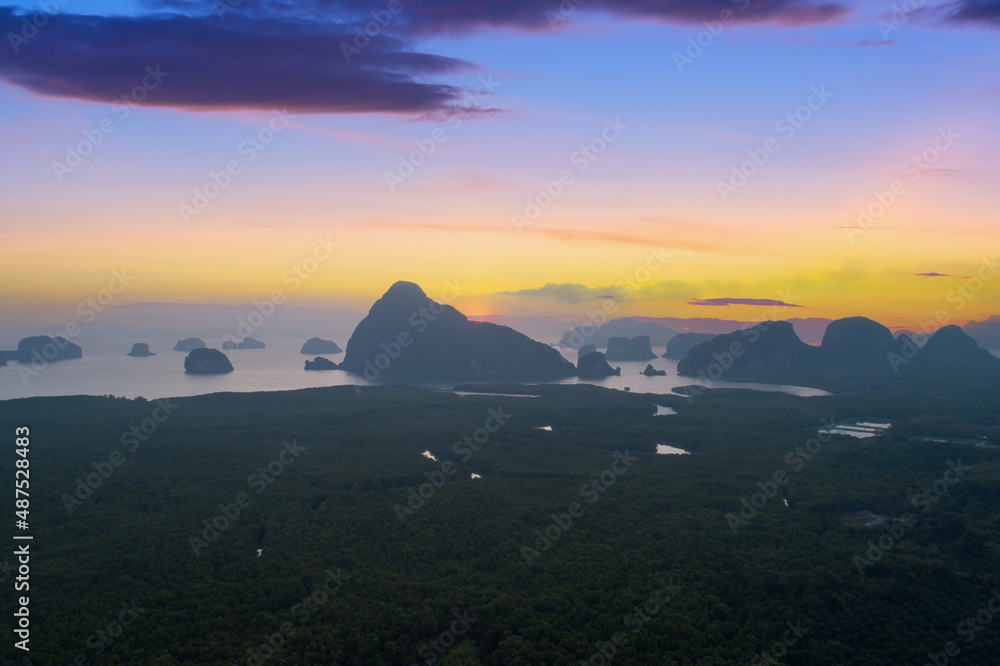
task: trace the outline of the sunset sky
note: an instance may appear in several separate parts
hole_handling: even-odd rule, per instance
[[[1000,1],[812,3],[795,0],[564,1],[496,0],[467,4],[441,0],[279,2],[229,0],[230,12],[200,0],[113,2],[51,0],[35,4],[0,2],[0,135],[0,319],[58,323],[123,269],[134,277],[113,303],[246,303],[279,289],[296,305],[365,308],[398,278],[417,282],[435,299],[451,280],[462,292],[453,305],[470,315],[580,314],[615,297],[621,314],[751,319],[762,311],[756,299],[785,301],[787,317],[869,316],[889,326],[913,327],[943,311],[954,324],[1000,312],[1000,188]],[[635,282],[632,296],[615,286],[627,276]]]

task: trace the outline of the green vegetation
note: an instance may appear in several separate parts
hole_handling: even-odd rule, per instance
[[[995,440],[1000,422],[996,390],[982,386],[864,388],[820,399],[747,391],[709,391],[692,399],[624,393],[585,385],[489,386],[462,390],[541,396],[533,398],[454,394],[400,386],[346,387],[260,394],[221,394],[157,402],[93,397],[40,398],[0,402],[0,428],[12,449],[14,426],[31,426],[32,637],[30,658],[5,642],[1,660],[13,664],[371,664],[514,665],[600,663],[614,636],[621,642],[609,664],[744,664],[775,647],[779,664],[922,664],[952,641],[961,649],[953,664],[997,663],[1000,616],[966,642],[956,626],[986,606],[1000,579],[1000,449],[912,440],[915,434],[948,434]],[[905,425],[880,439],[814,438],[825,420],[886,417]],[[0,460],[2,493],[13,498],[14,457]],[[732,518],[757,492],[767,501],[734,529]],[[912,516],[886,549],[870,552],[904,514]],[[891,521],[866,530],[852,517],[868,510]],[[693,452],[686,456],[655,455],[657,441]],[[955,482],[941,483],[950,462],[968,467]],[[781,491],[767,496],[768,484],[779,470],[787,475]],[[678,415],[654,417],[656,404],[675,408]],[[638,459],[624,468],[615,451]],[[528,566],[523,549],[538,550]],[[859,574],[858,557],[872,561]]]

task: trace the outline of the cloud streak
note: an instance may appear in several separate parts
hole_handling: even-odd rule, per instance
[[[610,285],[593,288],[577,283],[550,283],[537,288],[498,292],[499,295],[521,297],[550,299],[557,302],[580,303],[600,299],[618,299],[635,301],[646,301],[655,300],[676,301],[690,298],[700,290],[697,286],[682,281],[669,280],[630,289],[631,294],[623,299],[623,287],[619,285]]]
[[[805,306],[785,302],[780,300],[772,299],[746,298],[711,298],[707,299],[692,299],[687,302],[688,305],[703,306],[715,306],[726,307],[732,305],[771,306],[776,306],[800,308]]]

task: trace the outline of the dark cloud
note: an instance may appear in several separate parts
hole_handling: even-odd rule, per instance
[[[778,306],[799,308],[804,306],[788,303],[780,300],[772,299],[744,298],[711,298],[707,299],[692,299],[687,302],[687,305],[710,306],[749,305],[758,306]]]
[[[439,34],[468,32],[486,28],[548,29],[557,28],[580,15],[597,13],[628,18],[675,23],[700,23],[706,20],[717,20],[722,12],[730,10],[737,20],[748,22],[774,21],[789,24],[805,24],[826,22],[844,13],[847,9],[842,3],[817,0],[632,0],[480,0],[476,2],[460,2],[456,0],[399,0],[401,10],[393,17],[393,25],[403,27],[413,34]],[[303,0],[296,2],[281,0],[148,0],[148,6],[188,12],[217,12],[220,2],[228,2],[237,13],[318,19],[334,17],[338,20],[370,20],[372,12],[379,12],[389,7],[389,0]]]
[[[474,3],[458,2],[454,0],[414,0],[408,23],[417,33],[443,33],[466,32],[485,27],[507,27],[532,30],[558,28],[582,14],[598,13],[620,17],[669,23],[700,23],[707,20],[718,20],[722,11],[732,11],[737,20],[745,22],[775,21],[791,24],[822,23],[846,11],[840,3],[817,3],[801,0],[678,0],[668,2],[661,0],[585,0],[577,4],[572,0],[487,0]]]
[[[468,103],[469,91],[428,79],[474,69],[468,62],[412,50],[416,38],[502,27],[531,30],[557,27],[580,11],[667,22],[698,22],[717,18],[726,9],[746,22],[812,23],[825,21],[845,11],[841,4],[793,0],[630,0],[613,3],[608,0],[488,0],[472,3],[449,0],[300,0],[148,0],[145,4],[153,13],[130,17],[54,14],[33,34],[23,33],[25,15],[23,11],[0,7],[0,34],[7,35],[11,48],[0,48],[0,77],[39,94],[97,101],[112,101],[131,91],[145,76],[146,67],[159,65],[170,77],[144,100],[143,104],[193,109],[258,109],[285,108],[292,112],[381,112],[432,115],[480,111],[478,104]]]
[[[966,279],[970,276],[959,276],[951,274],[947,274],[935,272],[928,272],[924,273],[913,274],[918,277],[932,278],[937,277],[947,277],[961,279]]]
[[[960,0],[954,4],[954,10],[949,17],[951,21],[974,22],[981,22],[988,23],[1000,26],[1000,0]]]
[[[271,21],[231,12],[222,19],[215,15],[156,14],[139,17],[104,17],[56,14],[28,40],[0,48],[0,77],[42,95],[111,102],[130,92],[147,74],[147,67],[159,68],[166,76],[142,103],[150,105],[197,109],[261,109],[284,108],[291,112],[368,112],[413,113],[467,112],[469,92],[455,86],[426,81],[426,77],[453,74],[474,69],[468,62],[409,50],[407,41],[382,33],[349,63],[342,53],[341,42],[353,43],[354,35],[342,25],[309,23],[291,19]],[[0,34],[21,36],[24,17],[9,8],[0,8]]]
[[[352,113],[390,112],[434,117],[441,114],[497,112],[469,101],[473,92],[435,79],[471,72],[475,66],[457,59],[415,51],[416,39],[491,29],[550,30],[584,13],[700,26],[702,21],[718,19],[723,11],[732,11],[737,23],[772,22],[795,24],[825,22],[845,12],[843,4],[818,0],[632,0],[483,0],[473,3],[438,0],[146,0],[148,13],[136,16],[89,16],[60,13],[45,17],[45,25],[23,32],[27,10],[0,7],[0,35],[6,35],[11,48],[0,48],[0,78],[42,95],[108,102],[122,97],[143,80],[147,67],[159,65],[170,76],[140,103],[148,105],[192,109],[286,109],[291,112]]]

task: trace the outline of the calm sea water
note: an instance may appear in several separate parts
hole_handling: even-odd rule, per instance
[[[127,357],[132,342],[103,340],[78,342],[83,348],[83,359],[54,362],[36,372],[21,374],[16,362],[0,368],[0,399],[5,400],[27,397],[74,395],[110,395],[136,398],[180,397],[220,392],[273,391],[343,385],[369,385],[365,379],[342,371],[305,372],[304,361],[314,356],[299,353],[303,339],[266,339],[267,348],[262,350],[230,350],[225,352],[234,366],[234,373],[214,376],[192,376],[184,373],[183,364],[186,353],[171,351],[177,339],[145,339],[156,356],[141,358]],[[704,383],[676,375],[677,362],[666,359],[653,359],[655,368],[667,371],[667,376],[647,377],[640,374],[648,362],[616,362],[612,365],[622,366],[622,375],[599,380],[568,379],[556,383],[565,384],[585,383],[642,393],[669,393],[676,387],[698,383],[718,388],[748,388],[767,391],[781,391],[801,396],[828,395],[825,391],[805,387],[720,381]],[[575,363],[576,350],[565,350],[565,357]],[[343,353],[326,357],[338,363],[343,359]]]

